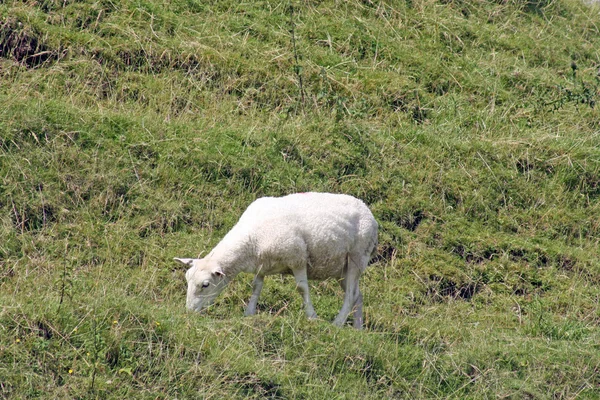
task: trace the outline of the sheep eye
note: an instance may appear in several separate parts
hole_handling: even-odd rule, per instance
[[[208,281],[204,281],[202,285],[202,288],[207,288],[210,284],[210,282]]]

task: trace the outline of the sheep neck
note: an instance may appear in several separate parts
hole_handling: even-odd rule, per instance
[[[217,262],[227,277],[232,278],[241,272],[254,272],[256,263],[255,254],[253,248],[252,241],[248,235],[231,230],[211,252],[207,257]]]

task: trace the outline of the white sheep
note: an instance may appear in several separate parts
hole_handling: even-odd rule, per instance
[[[360,200],[348,195],[324,193],[298,193],[279,198],[267,197],[256,200],[247,209],[233,228],[204,259],[174,258],[190,267],[186,274],[188,284],[187,297],[187,309],[201,311],[210,305],[227,284],[240,272],[255,273],[252,294],[245,310],[245,315],[254,315],[265,276],[275,274],[294,274],[298,291],[302,296],[307,317],[311,319],[317,317],[309,295],[308,279],[321,280],[329,278],[337,278],[345,292],[343,305],[333,324],[342,327],[353,308],[353,326],[359,330],[362,326],[362,295],[359,288],[359,277],[366,267],[377,246],[378,225],[368,207]]]

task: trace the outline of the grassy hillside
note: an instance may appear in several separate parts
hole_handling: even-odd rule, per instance
[[[454,0],[253,2],[174,0],[1,1],[0,7],[0,397],[11,398],[496,398],[600,398],[600,118],[595,106],[600,85],[600,10],[574,0]],[[243,307],[250,295],[251,276],[239,276],[205,316],[185,313],[185,273],[171,258],[205,255],[233,225],[247,205],[257,197],[310,190],[349,193],[366,201],[381,226],[379,255],[361,282],[365,298],[365,331],[331,326],[343,298],[337,282],[314,283],[310,288],[320,321],[306,321],[292,279],[267,279],[257,317],[243,318]]]

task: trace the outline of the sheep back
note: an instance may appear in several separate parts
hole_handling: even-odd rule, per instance
[[[378,225],[368,207],[360,200],[348,195],[324,193],[299,193],[277,198],[267,197],[258,199],[249,206],[230,233],[231,236],[248,238],[256,258],[256,272],[265,275],[280,273],[290,273],[294,267],[306,265],[309,279],[323,280],[332,277],[341,277],[348,257],[359,266],[362,272],[366,268],[377,244],[377,233]]]

